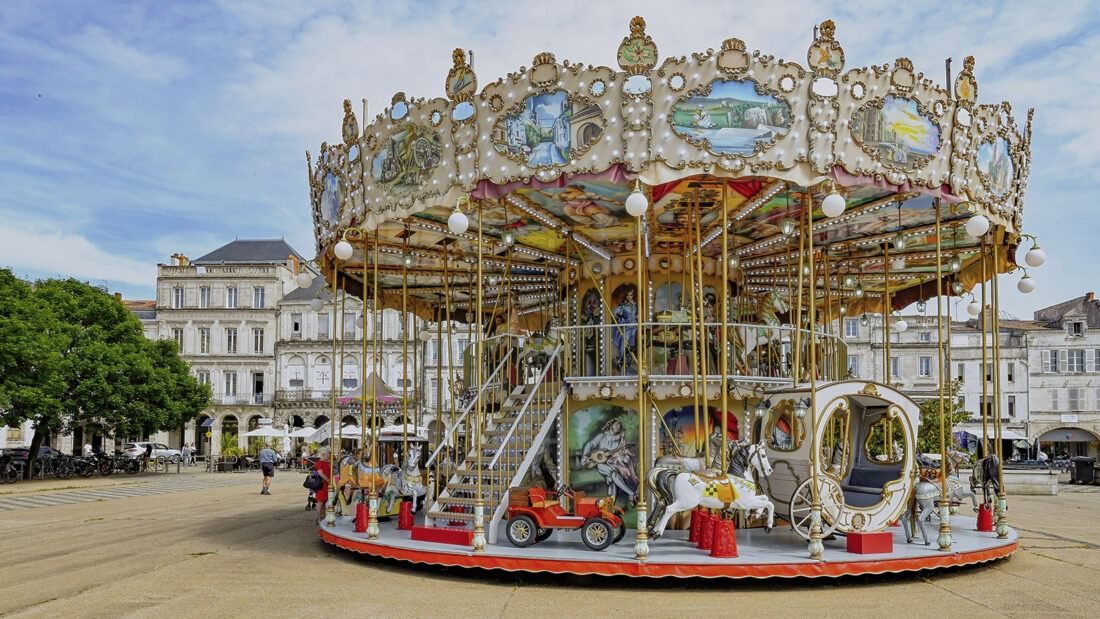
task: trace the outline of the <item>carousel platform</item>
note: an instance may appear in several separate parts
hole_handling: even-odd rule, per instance
[[[365,533],[355,533],[351,517],[338,517],[335,526],[319,525],[319,535],[324,542],[364,555],[425,565],[498,570],[509,572],[657,578],[710,578],[717,579],[810,578],[909,572],[966,566],[1008,557],[1018,549],[1018,534],[1013,528],[1006,539],[998,539],[995,533],[976,532],[976,519],[960,515],[952,518],[953,547],[948,553],[919,543],[920,537],[908,545],[901,527],[891,527],[892,552],[861,555],[850,551],[843,535],[825,541],[824,561],[810,560],[805,541],[784,525],[775,527],[769,534],[758,528],[736,531],[738,558],[713,558],[687,541],[688,531],[675,530],[650,543],[649,559],[643,563],[634,559],[632,530],[622,541],[599,553],[586,549],[577,531],[556,531],[550,539],[526,548],[517,548],[506,542],[487,545],[484,553],[475,553],[467,546],[413,540],[410,531],[396,530],[396,522],[380,522],[382,530],[378,540],[368,540]]]

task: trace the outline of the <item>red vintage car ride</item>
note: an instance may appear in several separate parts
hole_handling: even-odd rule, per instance
[[[583,492],[565,488],[555,492],[543,488],[514,487],[509,490],[506,535],[510,543],[518,547],[525,547],[548,538],[555,529],[580,529],[582,540],[590,549],[600,551],[621,540],[625,534],[624,513],[611,497],[587,497]]]

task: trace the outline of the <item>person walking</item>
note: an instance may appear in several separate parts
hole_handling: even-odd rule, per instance
[[[266,445],[259,453],[259,459],[261,466],[263,477],[261,494],[270,495],[270,483],[275,473],[275,467],[278,457],[275,451]]]
[[[190,458],[190,447],[188,443],[184,442],[182,446],[181,451],[182,461],[184,466],[189,466]]]

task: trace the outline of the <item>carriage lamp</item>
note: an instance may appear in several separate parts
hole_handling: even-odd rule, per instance
[[[468,207],[471,201],[468,195],[462,195],[457,201],[454,209],[448,219],[448,227],[453,234],[463,234],[469,229],[469,219],[463,211],[462,206],[464,200]]]
[[[740,262],[740,258],[738,254],[734,253],[729,256],[728,261],[729,268],[735,270],[739,268]]]
[[[964,290],[964,285],[960,282],[953,282],[951,285],[952,292],[956,295],[961,295]]]
[[[636,180],[634,189],[625,202],[625,207],[628,213],[634,217],[640,217],[644,215],[649,206],[649,202],[645,194],[642,189],[640,180]]]
[[[780,230],[784,236],[790,236],[794,231],[797,225],[796,221],[790,217],[786,217],[779,222],[779,226]]]
[[[809,276],[810,274],[810,267],[808,264],[803,266],[801,270],[803,276]]]
[[[961,259],[956,256],[951,259],[948,263],[948,267],[951,272],[958,272],[961,268],[962,264]]]
[[[918,301],[917,306],[917,311],[922,314],[926,312],[927,306],[926,301],[922,299]]]
[[[804,397],[803,399],[799,399],[794,408],[794,413],[796,418],[800,420],[804,419],[806,415],[809,408],[809,403]]]
[[[831,191],[824,199],[821,206],[823,214],[827,217],[834,218],[843,214],[846,207],[846,203],[844,198],[837,190],[833,183]]]
[[[989,230],[990,224],[988,218],[981,214],[976,214],[969,219],[965,225],[965,229],[970,236],[977,238],[982,236]]]
[[[842,281],[843,286],[847,288],[851,288],[855,283],[855,277],[850,274],[844,274]]]
[[[1022,294],[1027,294],[1033,291],[1036,285],[1033,279],[1025,272],[1024,276],[1017,282],[1017,288]]]
[[[868,315],[864,314],[860,317],[859,321],[859,325],[862,327],[867,327],[869,324],[869,320]]]
[[[402,262],[405,268],[412,268],[415,264],[416,260],[413,254],[409,253],[405,253],[402,257]]]
[[[856,298],[862,298],[864,295],[864,289],[861,284],[857,283],[853,289],[853,293]]]
[[[848,308],[847,304],[842,302],[839,306],[839,312],[841,316],[843,316],[847,314]]]
[[[766,414],[769,408],[769,401],[763,400],[757,404],[755,408],[755,415],[757,419],[762,419]]]
[[[515,237],[514,232],[510,230],[507,230],[502,233],[501,238],[502,244],[506,247],[510,247],[514,245],[515,241]]]
[[[894,249],[899,251],[905,249],[907,245],[906,237],[902,233],[898,233],[893,237],[892,242]]]

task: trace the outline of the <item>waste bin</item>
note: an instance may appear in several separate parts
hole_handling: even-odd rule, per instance
[[[1071,481],[1075,483],[1086,484],[1093,483],[1095,474],[1094,470],[1095,458],[1082,456],[1072,457],[1073,467],[1073,473]]]

